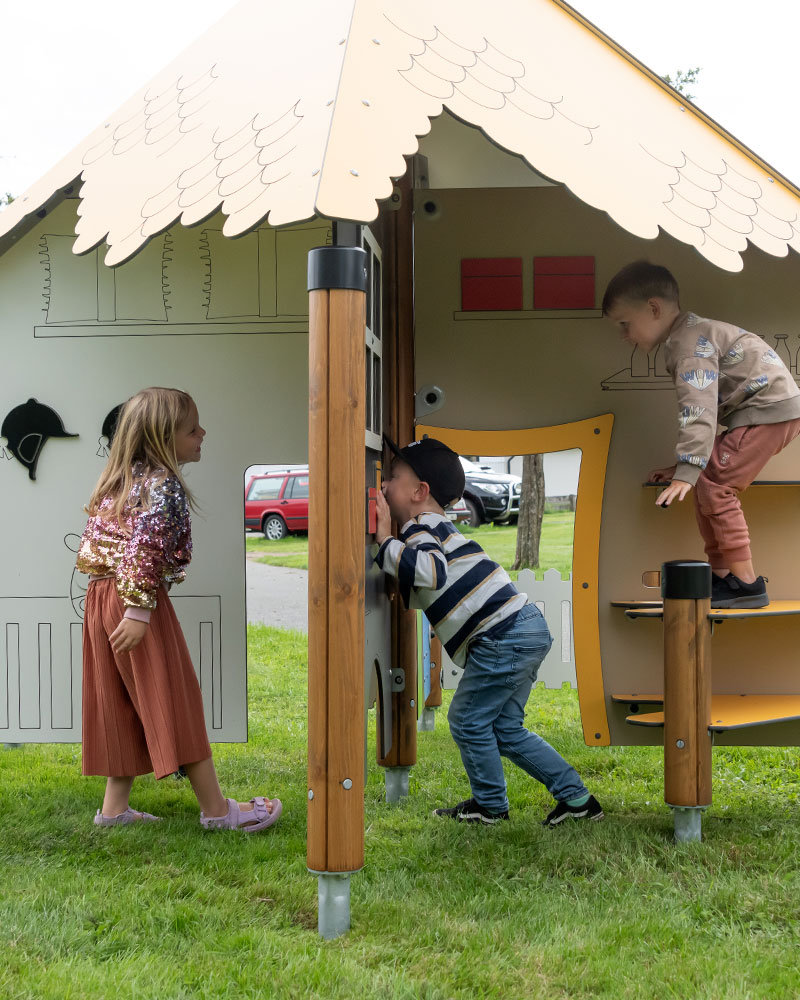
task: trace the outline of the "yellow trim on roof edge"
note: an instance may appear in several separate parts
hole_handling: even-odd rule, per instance
[[[584,16],[563,0],[550,0],[553,4],[565,12],[608,46],[664,91],[715,133],[728,142],[775,180],[779,182],[789,193],[800,199],[800,188],[791,181],[678,91],[667,83],[656,73]]]

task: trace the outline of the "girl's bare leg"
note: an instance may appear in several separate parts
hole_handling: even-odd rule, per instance
[[[102,815],[109,817],[116,816],[125,812],[129,806],[129,799],[134,777],[108,777],[102,809]]]
[[[227,815],[228,811],[227,802],[221,791],[212,757],[201,761],[183,765],[196,796],[202,812],[207,817],[219,817]],[[253,805],[249,803],[239,803],[239,807],[242,812],[252,811]]]

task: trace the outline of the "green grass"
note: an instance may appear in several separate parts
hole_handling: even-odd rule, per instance
[[[680,847],[671,842],[672,819],[663,803],[662,753],[656,748],[587,748],[583,746],[574,692],[537,690],[529,703],[528,722],[573,761],[607,810],[606,822],[546,831],[539,822],[550,806],[546,791],[513,766],[507,768],[512,820],[494,829],[464,827],[429,816],[435,806],[467,797],[468,786],[441,712],[434,732],[419,735],[419,761],[411,773],[411,796],[398,806],[383,803],[383,774],[374,761],[374,716],[370,726],[369,773],[365,799],[366,868],[352,877],[352,932],[327,944],[316,935],[316,880],[305,871],[306,739],[305,637],[262,627],[250,629],[250,745],[219,745],[214,750],[225,792],[242,796],[263,792],[283,798],[285,812],[276,828],[255,837],[201,831],[193,798],[184,781],[139,779],[133,803],[166,818],[158,827],[96,829],[90,821],[102,795],[102,779],[80,777],[78,746],[29,746],[0,753],[0,996],[5,1000],[247,1000],[258,997],[387,1000],[517,1000],[521,998],[735,1000],[796,997],[800,991],[797,957],[800,940],[800,774],[796,749],[716,749],[714,757],[714,804],[703,821],[704,842]]]
[[[544,514],[540,550],[540,568],[535,572],[539,580],[546,569],[555,568],[565,576],[571,572],[574,525],[574,512],[558,512]],[[256,561],[272,565],[308,569],[308,535],[287,536],[279,541],[268,541],[260,535],[251,534],[246,539],[246,551],[248,555],[255,555]],[[475,529],[460,524],[459,529],[479,542],[490,557],[509,571],[513,580],[517,579],[517,572],[509,570],[515,558],[517,528],[512,525],[486,524]]]
[[[264,538],[262,534],[251,533],[246,538],[246,556],[255,556],[255,562],[278,566],[308,570],[308,538],[307,534],[289,535],[279,541],[272,541]]]
[[[575,512],[544,513],[540,546],[539,568],[535,570],[537,579],[541,579],[545,570],[555,567],[565,578],[571,572]],[[516,552],[517,529],[515,525],[486,524],[476,528],[459,525],[461,531],[478,542],[492,559],[508,570],[512,579],[517,580],[518,572],[510,569],[514,561]]]

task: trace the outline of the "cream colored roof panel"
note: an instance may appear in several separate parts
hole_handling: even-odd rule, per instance
[[[244,0],[0,217],[0,237],[79,175],[83,177],[76,253],[108,240],[107,264],[123,262],[151,236],[177,221],[192,225],[220,208],[227,217],[225,235],[240,235],[266,218],[275,226],[320,216],[370,222],[423,135],[445,108],[548,177],[565,184],[584,202],[603,210],[634,235],[652,239],[662,229],[694,247],[720,267],[738,271],[748,240],[774,256],[800,249],[800,198],[796,189],[558,0],[359,0],[295,0],[294,4]]]

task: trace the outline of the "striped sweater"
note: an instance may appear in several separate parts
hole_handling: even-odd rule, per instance
[[[374,560],[382,570],[397,579],[402,599],[407,608],[421,609],[454,663],[463,667],[467,658],[467,648],[470,641],[516,613],[527,603],[527,596],[519,592],[505,571],[487,556],[478,543],[464,537],[447,517],[434,513],[423,513],[403,524],[399,539],[387,538],[380,547]]]

